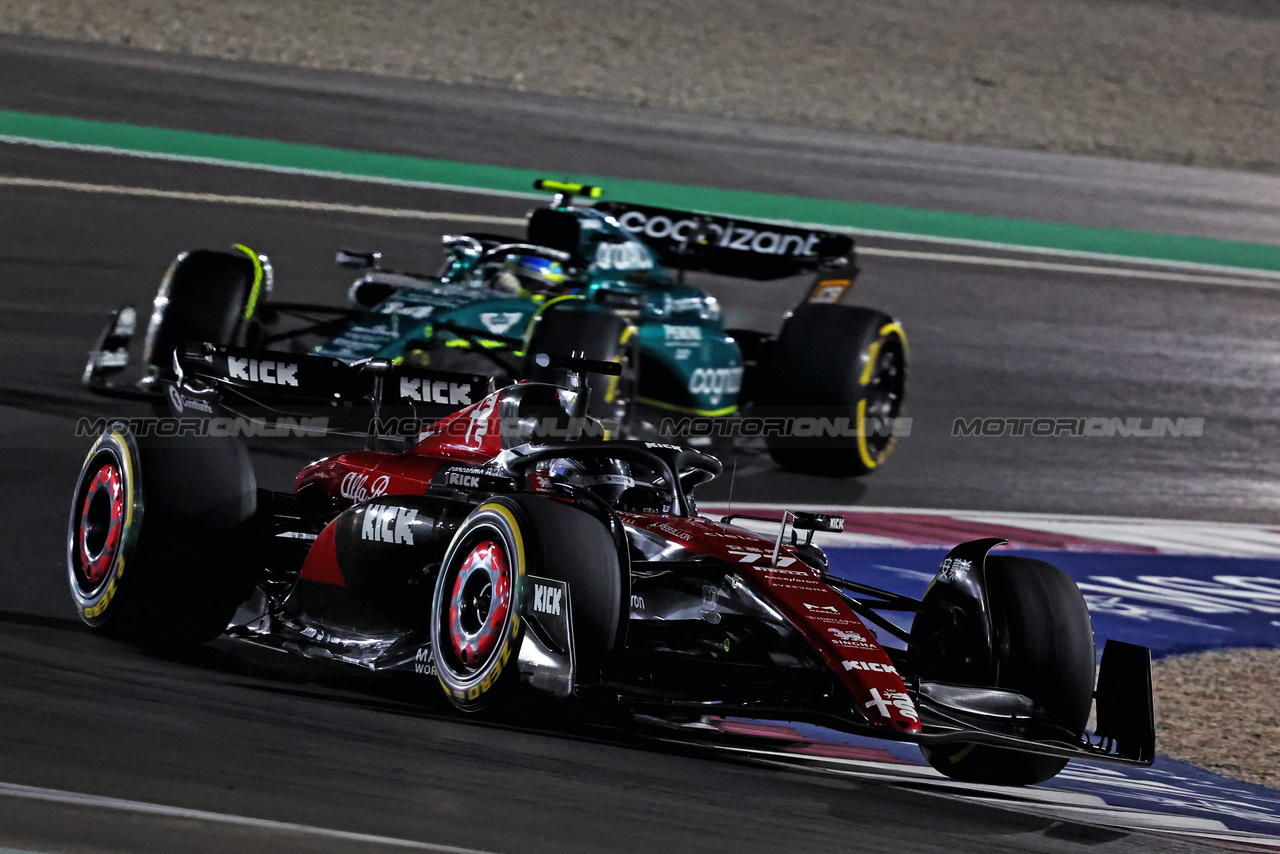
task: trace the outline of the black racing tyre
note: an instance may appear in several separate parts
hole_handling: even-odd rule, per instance
[[[884,464],[894,448],[893,421],[901,414],[905,396],[908,348],[905,332],[897,322],[881,312],[853,306],[804,303],[787,318],[777,338],[763,351],[754,398],[760,415],[817,419],[809,424],[821,425],[817,435],[766,436],[770,457],[783,468],[804,473],[844,477],[864,475]]]
[[[264,268],[258,256],[247,251],[227,252],[204,250],[196,250],[178,255],[167,271],[156,296],[144,346],[143,360],[145,365],[166,375],[171,372],[172,352],[188,343],[205,342],[228,345],[240,343],[249,325],[266,278]]]
[[[1078,737],[1085,729],[1092,702],[1095,671],[1094,640],[1087,606],[1076,584],[1064,571],[1044,561],[1012,556],[988,556],[984,567],[994,636],[995,678],[992,686],[1016,691],[1032,699],[1051,723]],[[932,767],[949,777],[968,782],[1004,785],[1030,785],[1046,781],[1062,770],[1068,760],[969,743],[933,746],[922,751]]]
[[[588,415],[625,425],[633,408],[638,382],[639,362],[634,344],[636,329],[624,319],[604,312],[569,308],[554,308],[545,312],[536,320],[533,333],[526,351],[526,376],[533,381],[563,384],[564,375],[561,369],[539,367],[533,362],[538,353],[562,356],[577,355],[591,359],[620,362],[623,368],[622,376],[614,377],[597,374],[586,374],[585,379],[591,393]]]
[[[517,495],[492,499],[476,509],[457,532],[442,563],[435,590],[430,635],[437,676],[451,702],[463,711],[476,712],[489,708],[519,686],[517,659],[524,629],[521,609],[527,595],[529,574],[568,582],[579,673],[594,668],[606,651],[614,647],[624,626],[622,579],[614,543],[603,524],[583,511],[547,498]]]
[[[74,604],[83,621],[96,630],[131,640],[162,644],[196,643],[212,639],[224,631],[239,604],[249,596],[257,578],[252,549],[257,542],[256,483],[247,450],[238,438],[137,439],[123,424],[112,424],[92,447],[81,470],[71,506],[67,545],[69,581]]]
[[[629,575],[623,572],[617,547],[607,527],[594,516],[561,502],[537,496],[517,495],[509,499],[519,507],[530,524],[528,547],[532,556],[532,574],[565,582],[569,587],[575,652],[580,681],[592,678],[607,654],[623,644],[630,607]]]

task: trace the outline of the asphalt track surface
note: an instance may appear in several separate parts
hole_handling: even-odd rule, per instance
[[[695,751],[657,751],[606,720],[540,716],[529,728],[461,722],[405,685],[351,679],[334,667],[305,668],[226,643],[166,658],[91,637],[71,621],[62,566],[67,497],[88,441],[72,434],[77,416],[131,410],[94,401],[77,388],[84,355],[107,310],[123,302],[146,305],[167,262],[181,249],[246,241],[274,259],[281,298],[341,300],[350,276],[330,264],[335,246],[381,248],[390,264],[431,270],[449,223],[0,185],[0,489],[7,500],[0,559],[0,781],[484,850],[649,850],[663,845],[695,850],[1143,850],[1151,839],[1099,832],[869,784],[833,781],[704,759]],[[1278,509],[1276,292],[868,255],[857,299],[900,316],[912,337],[911,432],[885,470],[855,483],[782,475],[749,448],[739,458],[734,498],[1265,521]],[[857,139],[833,155],[830,140],[773,129],[734,138],[745,154],[729,160],[675,117],[630,139],[641,119],[603,108],[603,131],[548,98],[521,112],[474,109],[455,91],[365,78],[195,62],[0,40],[0,107],[552,168],[598,156],[590,170],[761,189],[820,187],[839,163],[871,157],[876,166],[841,173],[848,189],[872,200],[1027,216],[1279,242],[1275,200],[1241,191],[1234,175],[1151,167],[1071,160],[1021,154],[1024,172],[992,184],[989,173],[1002,155]],[[527,201],[7,145],[0,148],[0,176],[517,217]],[[46,850],[218,850],[260,842],[287,850],[366,850],[375,843],[266,827],[0,796],[0,846]],[[1201,439],[951,438],[957,416],[1205,416]],[[793,294],[782,286],[749,284],[717,289],[735,319],[761,326],[774,322]],[[302,456],[268,449],[258,458],[264,485],[282,487]],[[1151,194],[1126,191],[1106,175],[1122,169]],[[866,240],[866,247],[936,250],[935,246]],[[480,91],[473,97],[510,105],[511,95]]]

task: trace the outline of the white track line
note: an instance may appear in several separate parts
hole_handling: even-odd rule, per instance
[[[1025,254],[1077,258],[1084,260],[1187,270],[1208,274],[1241,274],[1280,281],[1280,271],[1208,263],[1144,257],[1080,250],[1054,248],[961,238],[914,235],[907,233],[847,227],[836,227],[829,224],[781,220],[773,220],[781,224],[818,230],[834,229],[860,236],[910,242],[933,243],[1017,254]]]
[[[0,134],[0,144],[18,144],[58,150],[66,150],[270,172],[311,177],[509,198],[544,200],[545,193],[499,190],[438,182],[388,178],[312,169],[243,162],[216,158],[132,150],[108,146],[63,142]],[[1242,274],[1280,281],[1280,271],[1274,271],[1186,261],[1128,256],[1119,254],[1041,247],[981,240],[926,235],[781,219],[765,219],[769,222],[819,230],[834,229],[859,236],[967,247],[989,251],[1081,258],[1096,261],[1198,271],[1204,273]]]
[[[0,783],[0,796],[66,804],[140,814],[216,823],[339,840],[368,845],[374,845],[447,854],[490,854],[480,850],[306,825],[136,801],[9,783]]]
[[[982,256],[890,249],[875,247],[859,247],[858,255],[877,256],[939,262],[1001,267],[1141,279],[1236,287],[1249,287],[1280,291],[1280,281],[1267,281],[1256,278],[1214,276],[1176,272],[1169,270],[1148,270],[1062,263]]]
[[[993,511],[930,509],[849,505],[760,502],[735,502],[731,509],[722,502],[709,502],[704,508],[707,513],[779,511],[844,512],[873,524],[876,514],[887,514],[946,519],[962,524],[1017,528],[1023,530],[1074,537],[1102,544],[1114,543],[1155,548],[1160,554],[1271,558],[1280,557],[1280,525],[1184,520]],[[824,547],[862,547],[880,545],[901,545],[905,540],[892,534],[880,536],[858,532],[817,534],[816,541]],[[770,530],[765,523],[760,523],[760,530]]]
[[[509,198],[545,200],[547,193],[499,190],[438,182],[400,179],[306,168],[281,166],[208,157],[133,150],[101,145],[70,143],[0,134],[0,144],[18,144],[50,149],[123,156],[154,160],[250,170],[354,182],[463,193],[470,195],[485,195]]]
[[[291,209],[329,213],[353,214],[389,218],[517,226],[524,226],[526,219],[485,215],[447,212],[274,198],[165,190],[152,188],[28,178],[12,176],[0,176],[0,186],[9,186],[60,190],[85,193],[153,198],[208,203]]]
[[[999,809],[1133,831],[1153,832],[1186,838],[1227,841],[1240,846],[1245,850],[1280,851],[1280,838],[1230,829],[1218,819],[1159,812],[1136,808],[1112,806],[1096,794],[1035,787],[1020,788],[961,783],[947,779],[926,767],[794,754],[761,746],[743,747],[713,744],[713,750],[747,757],[758,764],[793,770],[800,768],[827,774],[903,786],[958,800],[983,804]]]
[[[167,190],[152,188],[7,176],[0,176],[0,186],[48,189],[85,193],[299,210],[425,221],[470,223],[518,227],[526,224],[523,218],[324,202],[290,199]],[[858,251],[865,255],[937,262],[1036,270],[1209,285],[1280,290],[1280,281],[1272,282],[1260,279],[1203,275],[1168,271],[1058,263],[1030,260],[864,247]]]
[[[731,510],[763,510],[780,511],[785,509],[822,512],[842,511],[857,514],[899,514],[929,516],[943,515],[965,520],[1009,524],[1024,524],[1028,527],[1039,522],[1058,522],[1142,524],[1173,526],[1191,524],[1219,529],[1225,532],[1247,532],[1259,530],[1280,530],[1280,524],[1260,524],[1229,522],[1182,520],[1154,517],[1132,517],[1080,514],[1044,513],[1016,511],[988,511],[940,507],[930,508],[861,505],[855,504],[784,502],[756,502],[734,501]],[[706,506],[719,510],[726,507],[726,501],[707,501]]]

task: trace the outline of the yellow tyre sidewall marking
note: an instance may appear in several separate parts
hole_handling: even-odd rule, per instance
[[[877,467],[879,460],[871,457],[869,451],[867,436],[865,415],[866,411],[866,401],[863,399],[858,402],[856,413],[857,423],[857,449],[863,465],[870,470]]]
[[[904,366],[908,350],[908,345],[905,332],[900,324],[895,321],[884,325],[878,331],[878,337],[868,348],[866,362],[859,380],[861,386],[867,386],[872,378],[875,365],[881,350],[889,341],[890,336],[896,337],[902,349]],[[857,424],[857,447],[860,458],[864,466],[869,469],[874,469],[890,455],[896,443],[892,436],[877,458],[872,457],[869,450],[866,423],[866,402],[864,397],[858,403],[856,412]]]
[[[250,259],[254,270],[254,278],[244,312],[243,317],[245,321],[251,320],[256,310],[264,277],[264,271],[261,259],[255,251],[242,244],[235,244],[234,248],[243,253]]]
[[[636,326],[628,324],[619,340],[619,352],[612,361],[622,365],[626,346],[638,331]],[[610,376],[605,395],[605,402],[611,404],[615,401],[621,376]],[[612,431],[605,430],[604,437],[606,441],[612,438]]]
[[[585,300],[583,296],[572,294],[566,294],[546,300],[531,316],[523,337],[523,349],[528,352],[532,343],[533,336],[537,323],[546,310],[552,306],[570,300]]]

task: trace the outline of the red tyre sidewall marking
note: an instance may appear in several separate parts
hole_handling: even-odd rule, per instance
[[[107,462],[100,468],[86,493],[82,508],[78,544],[84,579],[92,589],[97,587],[108,575],[117,557],[121,542],[125,513],[123,484],[119,468],[114,462]],[[109,504],[109,525],[102,548],[95,555],[90,551],[88,522],[91,505],[98,492],[106,491]]]
[[[500,642],[511,604],[511,569],[505,551],[495,539],[483,539],[472,548],[458,571],[451,591],[449,611],[450,640],[453,653],[462,664],[469,668],[481,668],[490,658]],[[476,572],[486,573],[491,587],[491,602],[484,620],[478,631],[473,634],[466,632],[462,625],[463,592]]]

